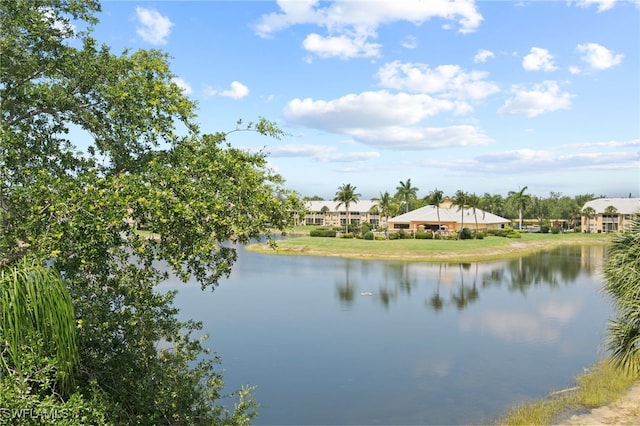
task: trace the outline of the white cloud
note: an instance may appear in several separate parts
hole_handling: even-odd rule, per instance
[[[569,144],[565,144],[560,147],[565,149],[577,149],[582,150],[586,149],[601,148],[609,149],[616,148],[640,147],[640,139],[636,139],[628,141],[617,141],[595,142],[590,142]]]
[[[640,166],[640,153],[638,149],[640,145],[640,139],[624,141],[588,142],[568,144],[557,144],[556,148],[550,149],[520,149],[485,153],[470,159],[450,159],[445,163],[439,161],[421,160],[420,164],[433,168],[440,168],[448,170],[459,170],[461,174],[469,176],[482,175],[522,176],[528,174],[540,175],[545,174],[555,174],[564,175],[575,172],[591,174],[601,171],[613,171],[617,172],[631,170],[637,171]]]
[[[578,7],[588,7],[592,5],[597,5],[598,9],[597,8],[598,12],[602,12],[610,9],[614,7],[616,3],[616,0],[582,0],[577,2]]]
[[[591,69],[598,70],[604,70],[620,64],[624,56],[621,54],[614,54],[614,52],[596,43],[588,43],[586,44],[579,44],[576,48],[578,52],[583,53],[582,59]]]
[[[401,46],[407,49],[415,49],[417,46],[417,42],[416,37],[412,36],[407,36],[403,42],[402,41]]]
[[[163,16],[157,11],[140,7],[136,7],[136,14],[140,25],[138,27],[136,31],[139,36],[145,41],[151,44],[158,45],[162,45],[167,43],[167,37],[170,35],[171,27],[175,25],[170,21],[168,17]]]
[[[219,91],[209,86],[205,87],[205,95],[210,96],[216,96],[216,95],[230,98],[235,99],[240,99],[248,95],[249,91],[248,87],[241,83],[237,81],[233,81],[230,86],[230,89],[221,91]]]
[[[292,1],[278,0],[279,11],[264,15],[254,27],[257,34],[262,37],[268,37],[281,30],[291,26],[302,24],[312,24],[327,30],[327,35],[309,34],[302,45],[314,53],[321,54],[325,57],[337,56],[344,57],[370,57],[379,55],[380,46],[367,40],[377,37],[377,29],[380,25],[398,21],[406,21],[419,25],[432,18],[440,18],[447,21],[454,21],[458,23],[459,32],[466,33],[475,31],[483,19],[473,0],[435,0],[425,1],[415,0],[366,2],[364,1],[338,0],[331,2],[321,2],[317,0]]]
[[[553,62],[553,55],[550,54],[548,50],[542,48],[536,47],[532,47],[529,54],[524,57],[522,61],[522,65],[525,70],[530,71],[552,71],[557,69]]]
[[[604,169],[627,168],[637,161],[630,152],[620,151],[612,151],[607,149],[597,152],[571,152],[563,148],[562,152],[570,152],[566,154],[561,154],[557,151],[551,150],[541,150],[522,149],[493,153],[489,153],[479,156],[473,160],[477,163],[472,167],[478,171],[505,174],[533,172],[545,172],[561,170],[565,171],[580,169],[584,170],[593,169]]]
[[[307,36],[303,43],[303,47],[308,51],[322,58],[337,57],[344,59],[356,57],[376,57],[380,56],[380,49],[381,45],[367,42],[365,37],[350,37],[346,35],[324,37],[314,33]]]
[[[248,87],[241,83],[237,81],[233,81],[229,90],[227,90],[220,92],[220,96],[228,97],[234,99],[239,99],[244,97],[248,95],[249,91]]]
[[[511,90],[514,96],[506,101],[496,112],[501,115],[525,115],[529,117],[534,117],[544,113],[564,109],[568,109],[571,105],[571,100],[574,96],[567,92],[560,92],[560,88],[556,81],[546,81],[541,84],[535,85],[532,90],[527,90],[520,86],[513,86]]]
[[[297,98],[289,102],[285,108],[284,113],[285,118],[293,124],[301,125],[336,133],[348,133],[354,129],[367,128],[378,128],[396,125],[409,125],[417,123],[427,117],[432,116],[444,111],[450,111],[457,112],[464,109],[465,105],[447,100],[437,99],[425,94],[410,94],[404,93],[392,94],[386,91],[368,92],[357,94],[350,94],[330,101]]]
[[[184,94],[190,94],[192,93],[192,89],[190,85],[183,79],[179,77],[176,77],[172,79],[173,83],[174,83],[182,90]]]
[[[487,61],[488,59],[496,57],[495,56],[495,54],[491,51],[484,49],[479,49],[473,59],[474,63],[483,63]]]
[[[427,64],[413,63],[402,63],[397,61],[383,65],[377,73],[380,83],[383,87],[409,91],[414,93],[439,94],[445,98],[468,99],[481,99],[499,91],[499,87],[494,83],[485,80],[489,73],[477,71],[466,72],[456,65],[441,65],[431,70]]]
[[[371,129],[365,128],[353,130],[350,133],[356,141],[366,144],[390,149],[407,150],[425,150],[487,144],[494,141],[476,127],[468,125],[459,125],[442,128],[420,128],[392,126],[381,129]]]
[[[337,152],[337,147],[327,146],[321,146],[309,144],[287,144],[273,147],[266,150],[270,157],[307,157],[322,162],[357,162],[366,161],[377,158],[381,155],[378,152],[372,151],[347,152],[343,153]]]
[[[579,67],[575,66],[570,66],[569,68],[569,72],[574,75],[580,74],[582,71]]]

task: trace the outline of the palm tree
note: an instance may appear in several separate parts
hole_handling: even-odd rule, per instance
[[[333,201],[339,201],[336,207],[337,208],[344,204],[346,211],[346,215],[347,217],[345,227],[345,233],[348,233],[348,227],[350,222],[349,205],[352,203],[358,203],[360,194],[355,192],[356,188],[350,184],[344,184],[339,187],[335,197]]]
[[[383,192],[385,193],[381,193],[379,198],[372,199],[378,202],[376,204],[379,209],[382,215],[385,219],[385,225],[384,229],[385,235],[385,239],[388,239],[388,219],[392,206],[393,201],[391,196],[388,191]]]
[[[522,229],[522,214],[531,197],[531,196],[523,193],[527,189],[527,185],[519,191],[510,191],[508,194],[508,198],[512,200],[513,203],[517,206],[519,214],[519,228]]]
[[[503,205],[504,201],[502,196],[498,194],[494,195],[488,193],[484,193],[482,197],[484,208],[490,213],[498,215],[502,215]]]
[[[0,327],[4,349],[0,356],[0,372],[11,375],[16,372],[29,374],[26,370],[34,367],[23,362],[29,356],[25,354],[25,347],[39,359],[51,359],[49,366],[55,370],[57,383],[62,391],[67,393],[72,390],[74,383],[74,375],[79,363],[75,313],[70,296],[60,275],[52,269],[32,261],[24,260],[14,266],[0,271]]]
[[[611,205],[606,207],[604,211],[604,215],[609,216],[611,220],[611,228],[613,228],[613,232],[617,230],[617,223],[613,223],[613,217],[617,212],[617,208]],[[609,232],[608,226],[607,228],[606,232]]]
[[[604,268],[605,283],[602,290],[611,295],[617,312],[617,317],[610,323],[608,340],[608,344],[613,359],[616,363],[635,375],[640,375],[640,234],[640,215],[634,215],[630,231],[616,235],[609,247],[609,252]]]
[[[331,210],[325,205],[324,204],[320,211],[323,215],[323,226],[326,226],[326,221],[327,213]]]
[[[452,200],[452,205],[458,206],[457,211],[461,211],[461,224],[460,229],[458,235],[459,240],[461,235],[464,227],[464,208],[468,203],[468,194],[461,190],[457,190]]]
[[[586,232],[590,233],[590,220],[592,216],[596,213],[595,209],[591,207],[585,207],[582,212],[583,214],[586,218]]]
[[[429,195],[429,204],[431,205],[435,205],[437,214],[438,224],[438,233],[440,230],[441,223],[440,219],[439,208],[440,204],[444,201],[444,195],[443,191],[439,190],[436,187]]]
[[[411,180],[409,179],[405,182],[400,181],[398,187],[396,187],[397,193],[396,191],[395,197],[405,202],[405,213],[409,212],[409,200],[417,198],[417,192],[420,188],[412,187],[411,184]]]
[[[471,194],[467,196],[467,204],[472,210],[475,220],[475,226],[474,239],[477,238],[478,227],[477,214],[477,209],[479,208],[480,202],[480,197],[479,197],[474,193]]]

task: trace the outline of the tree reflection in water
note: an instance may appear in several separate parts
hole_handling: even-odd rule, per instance
[[[461,311],[478,300],[482,290],[491,287],[505,287],[510,291],[516,291],[526,295],[529,289],[535,286],[557,287],[574,283],[582,273],[591,274],[602,264],[606,250],[605,246],[564,246],[548,251],[540,251],[517,259],[495,262],[477,263],[441,264],[414,262],[384,262],[381,273],[368,278],[372,283],[379,279],[378,290],[373,296],[385,309],[389,309],[401,294],[411,295],[422,288],[419,283],[426,280],[426,284],[434,288],[422,299],[427,308],[437,313],[451,306]],[[341,303],[352,306],[356,292],[355,284],[350,281],[350,269],[359,261],[346,259],[344,278],[337,286],[337,293]],[[442,295],[445,285],[450,290],[448,295]]]
[[[337,291],[338,297],[342,304],[350,308],[354,300],[355,289],[354,285],[350,280],[350,270],[352,266],[352,259],[345,259],[345,278],[342,283],[337,285]]]
[[[442,274],[443,264],[439,264],[438,278],[436,283],[436,287],[434,295],[429,299],[429,306],[436,312],[442,311],[444,304],[444,299],[440,295],[440,287],[442,278]]]

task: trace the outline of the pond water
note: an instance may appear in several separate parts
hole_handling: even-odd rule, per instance
[[[561,248],[507,261],[461,264],[353,260],[340,258],[266,255],[241,250],[231,278],[223,280],[215,291],[201,291],[198,284],[169,282],[162,287],[179,289],[176,301],[183,317],[202,321],[209,336],[208,345],[221,356],[225,383],[231,391],[247,384],[258,386],[255,393],[261,407],[255,425],[482,424],[491,422],[513,404],[548,395],[548,391],[572,386],[572,378],[603,356],[602,342],[611,310],[609,302],[600,292],[601,280],[600,269],[606,248],[595,246]]]

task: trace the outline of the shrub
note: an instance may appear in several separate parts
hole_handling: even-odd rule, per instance
[[[415,238],[418,239],[433,239],[433,234],[430,232],[418,232],[415,234]]]
[[[354,238],[354,234],[352,233],[341,233],[340,236],[340,238]]]
[[[391,240],[395,240],[399,239],[399,234],[396,232],[392,233],[391,232],[388,236],[390,241]]]
[[[336,231],[331,229],[315,229],[310,231],[310,236],[313,237],[336,237]]]
[[[354,233],[359,233],[360,229],[360,225],[354,224],[349,224],[348,227],[348,232],[351,233],[356,234]]]
[[[473,238],[471,230],[469,228],[465,227],[466,228],[463,228],[461,233],[460,234],[460,239],[464,240]]]
[[[374,235],[372,231],[367,231],[364,235],[364,239],[367,240],[374,240]]]
[[[560,228],[555,226],[553,227],[551,227],[551,233],[554,234],[559,234],[560,232]]]
[[[521,238],[521,233],[517,231],[511,231],[513,232],[509,232],[506,236],[508,238]]]
[[[506,237],[509,232],[511,232],[510,230],[506,229],[490,229],[487,231],[488,235],[491,235],[501,237]]]
[[[548,225],[544,225],[540,227],[540,232],[543,233],[549,233],[550,227]]]
[[[403,229],[399,229],[401,230],[397,231],[398,237],[400,239],[410,239],[414,237],[413,232],[408,232]]]

